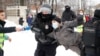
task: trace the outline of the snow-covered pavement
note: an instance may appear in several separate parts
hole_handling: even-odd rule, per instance
[[[17,32],[6,34],[9,35],[12,40],[12,42],[6,41],[5,40],[4,51],[5,49],[5,54],[3,55],[8,56],[33,56],[34,54],[34,53],[36,46],[37,42],[36,42],[34,37],[34,33],[33,33],[30,31],[20,31],[22,32]]]
[[[28,31],[24,31],[18,32],[9,33],[6,35],[8,35],[12,38],[12,42],[6,41],[5,42],[4,48],[5,54],[3,55],[8,56],[34,56],[34,54],[36,47],[37,42],[36,42],[34,37],[34,33],[29,30]],[[57,49],[57,53],[56,56],[78,56],[76,53],[69,49],[68,48],[67,52],[63,46],[59,46]]]

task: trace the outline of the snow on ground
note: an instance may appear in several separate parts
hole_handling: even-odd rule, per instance
[[[28,31],[24,31],[18,32],[9,33],[6,35],[8,35],[12,38],[12,42],[6,41],[5,42],[4,48],[5,52],[5,54],[3,55],[8,56],[34,56],[34,53],[37,45],[37,41],[36,43],[34,36],[34,32],[33,34],[29,29]],[[58,48],[57,46],[57,52],[56,56],[80,56],[78,55],[70,49],[67,50],[67,52],[63,46],[59,46]]]
[[[23,32],[18,32],[10,33],[6,34],[10,36],[11,39],[12,37],[12,42],[6,41],[5,42],[4,48],[5,52],[5,54],[3,55],[8,56],[34,56],[34,52],[36,47],[37,42],[36,42],[34,37],[34,33],[33,33],[30,31],[21,31]]]

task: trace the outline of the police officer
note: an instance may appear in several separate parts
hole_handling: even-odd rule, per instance
[[[33,23],[32,30],[33,31],[35,31],[35,37],[37,41],[38,42],[36,51],[35,52],[35,56],[55,56],[56,52],[56,47],[58,46],[57,41],[53,38],[48,36],[48,34],[52,32],[53,31],[52,22],[53,19],[57,17],[56,16],[51,14],[51,6],[47,4],[43,4],[40,8],[39,13],[37,14],[35,19]]]

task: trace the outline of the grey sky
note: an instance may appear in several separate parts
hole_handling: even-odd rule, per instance
[[[100,0],[92,0],[87,0],[89,5],[90,3],[90,1],[91,1],[91,5],[95,5],[100,3]],[[60,1],[62,0],[57,0]]]
[[[92,1],[96,4],[99,4],[100,2],[100,0],[94,0]]]
[[[96,5],[100,3],[100,0],[87,0],[89,5],[91,4],[92,5]]]

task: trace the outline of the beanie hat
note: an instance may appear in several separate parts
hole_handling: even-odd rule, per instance
[[[44,12],[45,11],[49,13],[47,14],[51,14],[51,6],[48,4],[43,4],[40,8],[39,12]]]
[[[54,18],[53,20],[57,21],[57,22],[61,23],[61,19],[59,18]]]
[[[94,13],[94,17],[100,18],[100,9],[96,9]],[[100,20],[100,19],[99,18],[99,20]]]

